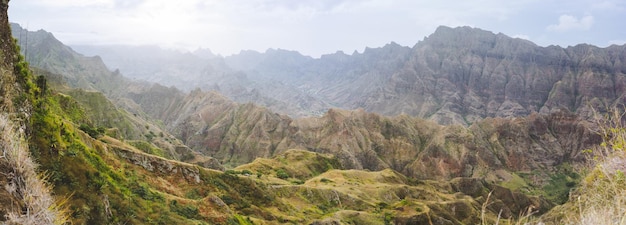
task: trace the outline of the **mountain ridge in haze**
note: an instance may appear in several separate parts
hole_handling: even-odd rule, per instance
[[[175,78],[183,81],[183,89],[201,88],[205,90],[216,90],[241,103],[254,102],[279,112],[294,116],[320,115],[330,108],[359,109],[389,115],[406,114],[434,120],[442,124],[457,124],[468,125],[483,118],[527,116],[534,112],[545,113],[565,109],[586,117],[590,116],[592,108],[603,110],[623,103],[626,98],[624,94],[626,66],[622,63],[626,58],[626,47],[615,45],[603,48],[582,44],[565,48],[557,46],[541,47],[529,41],[475,28],[465,27],[452,28],[441,26],[432,34],[410,47],[401,46],[393,42],[378,48],[367,48],[361,53],[356,52],[350,55],[339,52],[312,58],[293,51],[270,49],[264,52],[244,51],[234,55],[203,60],[207,69],[194,75]],[[159,79],[159,73],[154,73],[152,79]]]

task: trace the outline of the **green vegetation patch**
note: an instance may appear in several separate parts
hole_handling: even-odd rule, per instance
[[[138,140],[134,140],[125,142],[140,150],[146,153],[162,157],[166,157],[166,156],[163,150],[157,147],[152,144],[145,141]]]
[[[542,187],[542,189],[545,193],[548,200],[557,204],[563,204],[568,200],[570,191],[577,187],[581,180],[581,176],[573,170],[569,164],[564,164],[559,168],[558,172],[550,176],[549,183]]]
[[[521,190],[529,187],[528,183],[522,177],[515,173],[511,173],[511,176],[509,180],[501,182],[500,185],[506,188],[510,189],[514,191]]]

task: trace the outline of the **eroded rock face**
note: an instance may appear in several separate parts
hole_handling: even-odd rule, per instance
[[[151,172],[159,174],[167,174],[173,176],[179,176],[183,178],[188,182],[197,184],[201,182],[200,178],[199,169],[191,165],[185,165],[179,162],[170,161],[166,159],[143,153],[133,151],[125,149],[114,147],[113,151],[119,156],[133,164],[138,165]]]
[[[319,100],[344,109],[362,108],[368,111],[392,116],[402,114],[432,119],[441,124],[456,124],[469,125],[487,117],[512,117],[527,116],[534,112],[547,113],[566,109],[582,116],[589,116],[592,108],[603,109],[608,106],[623,105],[625,100],[626,68],[623,62],[626,58],[626,46],[613,46],[602,48],[583,44],[572,47],[562,48],[557,46],[541,47],[528,41],[469,27],[450,28],[441,26],[431,35],[410,48],[392,43],[380,48],[367,48],[364,52],[347,55],[341,52],[322,56],[319,60],[284,51],[275,51],[256,54],[255,60],[239,61],[230,65],[243,71],[250,77],[271,77],[293,86]],[[261,94],[270,96],[281,95],[282,89],[264,90]],[[287,100],[287,103],[296,105],[307,100]],[[225,60],[230,62],[239,56],[234,56]]]
[[[218,159],[222,164],[234,166],[249,162],[260,157],[270,157],[290,149],[302,149],[335,155],[344,169],[366,169],[374,171],[391,168],[413,178],[431,179],[479,176],[480,171],[502,169],[527,172],[534,170],[548,171],[564,162],[578,162],[583,161],[582,150],[600,142],[600,138],[588,129],[590,125],[574,114],[563,112],[556,112],[546,115],[536,113],[526,117],[513,119],[493,118],[483,120],[466,127],[458,125],[444,126],[428,121],[404,115],[389,118],[361,110],[353,111],[331,109],[323,117],[293,119],[273,113],[267,109],[249,104],[240,105],[231,102],[216,94],[197,91],[191,93],[165,114],[162,121],[169,121],[169,129],[192,149]]]
[[[625,67],[621,62],[626,58],[625,46],[614,46],[603,48],[587,45],[564,48],[552,46],[544,48],[527,41],[468,27],[453,28],[439,27],[436,32],[413,47],[412,52],[402,68],[390,74],[390,78],[379,92],[373,92],[364,100],[362,105],[366,110],[391,115],[401,112],[421,117],[432,118],[443,124],[467,124],[488,117],[507,117],[526,116],[533,112],[541,112],[546,113],[564,108],[588,116],[592,107],[603,107],[624,103]]]

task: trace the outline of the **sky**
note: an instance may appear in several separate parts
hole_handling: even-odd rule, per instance
[[[277,48],[298,51],[303,54],[315,57],[340,51],[350,54],[355,51],[361,52],[367,47],[381,47],[391,42],[410,47],[434,32],[438,26],[469,26],[528,40],[542,46],[557,45],[564,47],[584,43],[604,47],[614,44],[626,44],[626,0],[407,0],[178,0],[12,0],[9,5],[9,20],[31,30],[43,29],[52,33],[66,45],[156,45],[170,49],[193,50],[200,48],[209,48],[214,53],[226,56],[238,53],[242,50],[254,50],[263,52],[269,48]]]

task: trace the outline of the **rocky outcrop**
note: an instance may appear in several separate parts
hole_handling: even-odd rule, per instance
[[[191,165],[185,165],[179,162],[169,161],[163,158],[159,158],[154,156],[138,152],[130,151],[132,150],[117,148],[112,149],[117,155],[133,164],[138,165],[151,172],[159,174],[166,174],[169,176],[175,176],[180,177],[190,182],[200,183],[200,177],[198,168]]]

